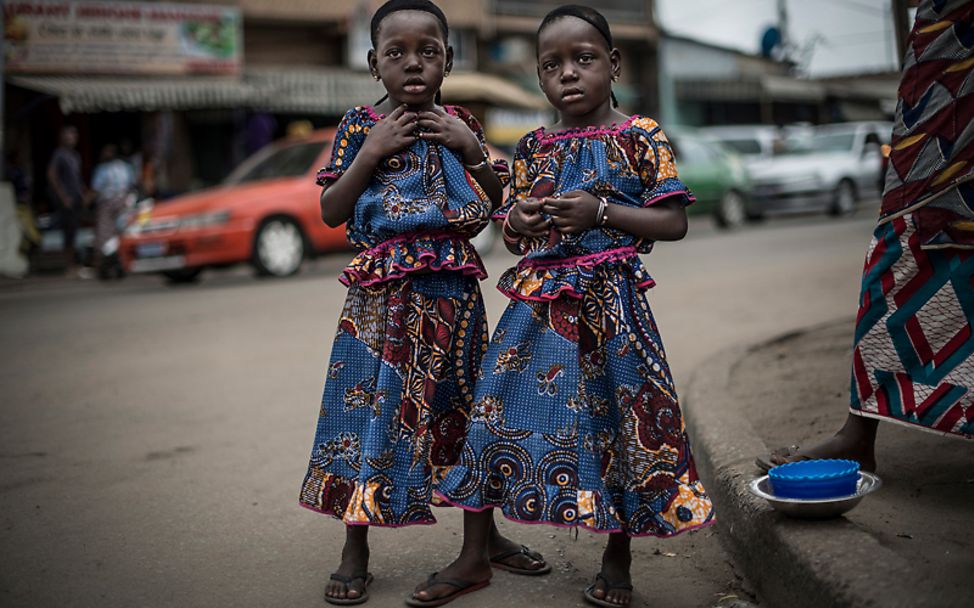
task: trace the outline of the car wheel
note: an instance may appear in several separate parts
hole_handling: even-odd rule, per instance
[[[294,274],[299,270],[305,255],[305,241],[300,229],[294,221],[286,218],[271,218],[263,223],[258,230],[255,239],[253,263],[259,275],[279,277],[286,277]]]
[[[184,268],[175,270],[163,271],[162,274],[170,284],[185,284],[197,282],[203,270],[201,267],[195,267],[193,268]]]
[[[734,190],[730,190],[723,195],[715,210],[714,215],[715,221],[719,227],[731,229],[740,227],[748,216],[747,211],[746,201],[744,197],[740,192]]]
[[[857,199],[855,189],[852,183],[847,180],[841,180],[834,192],[832,206],[830,209],[830,214],[837,217],[849,215],[855,211]]]

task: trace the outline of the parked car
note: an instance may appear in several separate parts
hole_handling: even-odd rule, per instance
[[[845,215],[855,211],[860,201],[880,194],[880,177],[882,161],[881,144],[889,143],[892,124],[880,122],[856,122],[818,126],[810,137],[788,140],[784,153],[748,165],[753,187],[753,214],[827,211],[834,215]]]
[[[710,213],[719,227],[730,228],[740,225],[747,219],[751,186],[744,164],[737,155],[689,130],[669,128],[666,134],[674,150],[681,180],[690,188],[698,201],[688,209],[692,213]]]
[[[706,139],[717,142],[741,156],[746,165],[763,160],[772,158],[776,154],[780,154],[791,142],[809,137],[812,133],[814,128],[809,125],[797,124],[779,127],[771,125],[733,125],[719,126],[700,128],[699,133]]]
[[[207,267],[221,267],[243,262],[252,264],[259,275],[282,277],[297,273],[306,256],[349,248],[344,227],[330,228],[321,220],[319,204],[320,189],[315,183],[315,172],[329,160],[334,128],[314,132],[305,138],[282,140],[265,147],[239,165],[219,186],[159,203],[142,211],[124,232],[120,249],[122,263],[128,272],[161,273],[173,282],[193,282]],[[483,254],[492,246],[497,231],[490,229],[473,241]]]

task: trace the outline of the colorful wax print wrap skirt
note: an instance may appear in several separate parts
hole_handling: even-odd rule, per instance
[[[897,422],[940,434],[974,438],[974,371],[972,322],[974,318],[974,250],[956,248],[924,249],[912,213],[878,225],[868,252],[863,276],[853,358],[851,411],[855,414]]]
[[[487,327],[478,279],[459,272],[416,274],[367,286],[354,284],[350,287],[332,349],[309,467],[300,492],[300,505],[356,525],[396,526],[436,523],[430,509],[432,480],[436,469],[457,461],[472,401],[473,384],[487,341]]]
[[[974,373],[972,323],[974,319],[974,102],[974,1],[925,1],[918,10],[903,69],[880,219],[868,251],[862,281],[853,357],[851,411],[855,414],[896,422],[945,435],[970,438],[974,435]]]
[[[459,465],[448,470],[437,491],[449,503],[472,511],[495,507],[513,521],[585,528],[597,532],[621,532],[631,536],[670,536],[713,522],[713,507],[698,480],[676,394],[658,331],[642,289],[648,282],[633,275],[631,261],[622,259],[574,269],[578,274],[572,297],[563,289],[557,297],[515,298],[510,302],[487,349],[476,387],[470,427]]]

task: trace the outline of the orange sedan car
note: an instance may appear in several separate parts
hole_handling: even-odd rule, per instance
[[[321,221],[319,205],[320,188],[315,183],[315,174],[328,160],[335,128],[312,132],[308,137],[286,139],[263,148],[245,161],[219,186],[162,202],[140,212],[125,230],[121,240],[120,257],[128,272],[158,272],[175,282],[195,281],[204,268],[250,262],[260,275],[287,276],[298,272],[304,258],[310,254],[348,248],[344,227],[330,228]]]

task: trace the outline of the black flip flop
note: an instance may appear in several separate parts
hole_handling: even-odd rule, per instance
[[[490,557],[489,558],[490,565],[494,568],[505,570],[516,574],[528,576],[538,576],[550,573],[552,569],[550,564],[548,564],[540,553],[531,550],[527,547],[523,545],[519,549],[503,552]],[[518,555],[523,555],[534,561],[541,562],[543,566],[535,569],[518,567],[503,563],[502,561]]]
[[[347,591],[352,583],[357,580],[363,580],[364,584],[363,588],[362,595],[356,598],[335,598],[325,595],[324,600],[329,603],[335,605],[356,605],[361,604],[367,601],[369,597],[367,589],[373,580],[373,576],[370,572],[364,576],[348,576],[335,573],[330,575],[330,580],[333,580],[344,583]]]
[[[621,604],[613,603],[603,599],[595,597],[593,593],[597,583],[594,583],[585,589],[583,594],[586,601],[597,606],[608,608],[625,608],[631,604],[631,597],[629,603],[625,604]],[[631,591],[633,590],[633,585],[626,583],[616,583],[609,581],[601,572],[596,575],[596,582],[600,579],[604,582],[606,595],[610,590],[621,589]]]
[[[489,585],[490,581],[488,580],[480,582],[469,582],[452,579],[440,579],[436,578],[438,573],[432,573],[427,580],[427,587],[438,584],[443,584],[455,587],[456,591],[446,596],[441,597],[428,600],[424,600],[410,596],[405,601],[407,606],[419,608],[429,608],[442,606],[451,602],[461,596],[481,589]]]

